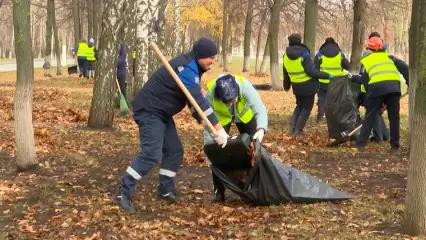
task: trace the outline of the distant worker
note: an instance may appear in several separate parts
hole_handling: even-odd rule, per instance
[[[289,44],[284,55],[283,66],[283,71],[284,79],[283,83],[285,91],[289,91],[291,86],[296,99],[296,106],[289,121],[289,125],[288,134],[293,136],[293,138],[299,138],[306,135],[304,128],[308,120],[314,104],[315,95],[318,91],[319,85],[318,79],[331,79],[333,75],[323,72],[318,71],[315,67],[310,55],[310,51],[306,45],[302,44],[302,38],[300,34],[296,33],[288,37]]]
[[[319,71],[325,72],[334,76],[339,76],[344,75],[343,69],[349,70],[350,64],[344,53],[342,51],[339,46],[333,38],[331,36],[325,40],[325,42],[320,48],[318,52],[315,57],[314,61],[316,68],[321,70]],[[319,90],[317,95],[318,99],[318,113],[316,119],[318,123],[322,120],[325,114],[325,101],[330,80],[331,79],[319,79]]]

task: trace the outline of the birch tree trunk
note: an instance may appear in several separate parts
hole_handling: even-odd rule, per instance
[[[409,31],[409,64],[410,68],[409,77],[410,75],[409,84],[410,84],[409,89],[409,126],[410,146],[411,144],[411,136],[413,128],[415,123],[413,118],[414,114],[415,101],[417,82],[417,73],[416,69],[418,68],[418,47],[417,45],[419,40],[420,31],[419,24],[421,20],[421,16],[419,12],[416,8],[420,5],[418,0],[413,0],[412,6],[411,21],[411,25]]]
[[[410,59],[416,62],[412,65],[410,60],[410,71],[416,73],[414,76],[410,75],[410,80],[413,79],[416,83],[414,102],[414,110],[412,113],[412,125],[408,175],[405,205],[405,210],[403,226],[405,231],[412,236],[426,235],[426,150],[426,80],[426,23],[423,18],[426,14],[426,2],[421,0],[413,0],[412,7],[412,14],[415,15],[412,19],[411,26],[411,34],[418,34],[415,39],[410,39],[410,45],[415,45],[416,51],[410,53]],[[414,53],[412,57],[411,53]]]
[[[87,0],[87,40],[88,40],[93,37],[93,24],[94,26],[93,18],[94,6],[93,1],[95,0]]]
[[[174,13],[173,32],[173,36],[174,42],[172,50],[172,57],[175,57],[182,53],[181,49],[180,32],[181,32],[180,25],[180,1],[178,0],[173,0],[174,6]]]
[[[251,48],[250,50],[251,44],[252,23],[253,18],[254,4],[255,0],[249,0],[248,3],[245,26],[244,35],[244,55],[243,72],[247,72],[250,71],[251,59]]]
[[[137,0],[128,0],[126,5],[125,18],[126,16],[125,22],[124,41],[128,49],[126,69],[127,67],[127,80],[126,78],[127,84],[126,88],[127,96],[127,101],[130,102],[136,94],[134,85],[135,83],[133,73],[134,62],[133,57],[133,52],[136,48],[135,43],[136,45],[136,39],[137,17]]]
[[[17,66],[16,86],[14,100],[14,107],[13,111],[16,145],[16,157],[17,169],[21,171],[31,168],[36,167],[38,163],[36,155],[34,133],[32,118],[33,88],[34,80],[34,71],[32,47],[31,43],[30,18],[30,0],[13,0],[13,18],[16,60]]]
[[[146,44],[147,47],[148,57],[145,61],[148,65],[148,76],[151,76],[154,71],[160,66],[160,61],[156,55],[153,49],[149,48],[149,42],[152,41],[157,43],[157,45],[163,45],[159,42],[158,33],[163,31],[162,26],[160,26],[159,15],[159,8],[161,4],[160,0],[150,0],[148,3],[148,15],[147,13],[148,21],[148,36]],[[165,55],[164,49],[160,48],[160,49]]]
[[[56,68],[56,75],[62,75],[61,52],[61,48],[59,38],[58,30],[56,22],[56,17],[55,4],[54,0],[52,0],[52,23],[54,38],[54,48],[56,56],[56,63],[57,61]],[[65,64],[66,62],[66,57],[65,59]]]
[[[284,3],[284,0],[275,0],[273,5],[271,9],[271,19],[269,29],[269,35],[270,35],[269,39],[270,61],[270,68],[272,87],[275,90],[282,90],[282,81],[280,80],[278,52],[278,37],[279,31],[280,13]]]
[[[95,128],[109,128],[113,126],[114,108],[114,101],[116,90],[115,84],[118,55],[120,47],[120,41],[122,38],[122,32],[124,13],[124,6],[125,0],[106,0],[104,5],[102,23],[102,31],[99,44],[98,55],[94,85],[93,94],[89,116],[88,123],[88,127]]]

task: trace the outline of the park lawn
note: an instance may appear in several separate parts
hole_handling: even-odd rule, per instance
[[[155,201],[158,181],[158,168],[150,172],[136,188],[134,203],[138,210],[136,214],[128,215],[112,204],[111,195],[116,193],[122,173],[139,152],[138,128],[131,119],[122,119],[117,111],[113,129],[107,131],[93,130],[86,127],[94,81],[74,77],[60,76],[49,79],[42,76],[42,70],[36,69],[33,116],[39,168],[30,172],[16,174],[14,162],[14,140],[12,110],[15,73],[0,73],[0,176],[0,239],[409,239],[401,233],[401,219],[403,214],[408,158],[407,123],[407,98],[402,100],[401,119],[402,149],[397,153],[390,153],[388,144],[369,144],[365,152],[359,152],[346,144],[336,148],[327,148],[327,128],[325,124],[317,126],[313,120],[316,113],[316,106],[312,113],[307,130],[313,133],[308,139],[298,141],[292,140],[285,134],[288,118],[295,104],[292,92],[274,91],[259,91],[269,113],[269,129],[264,139],[264,145],[272,155],[285,163],[322,179],[332,186],[357,196],[354,200],[332,203],[306,204],[285,204],[278,206],[262,207],[245,204],[235,195],[227,191],[228,202],[221,204],[210,204],[212,185],[210,172],[203,158],[201,129],[191,117],[187,109],[174,118],[185,149],[184,161],[176,178],[177,190],[181,196],[182,203],[173,205]],[[253,72],[243,73],[252,83],[269,83],[268,77],[256,77]],[[242,60],[237,58],[229,67],[233,74],[241,74]],[[222,71],[216,66],[201,79],[204,84]]]

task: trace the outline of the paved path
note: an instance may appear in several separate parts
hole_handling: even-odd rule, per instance
[[[16,71],[16,62],[14,61],[7,61],[5,62],[0,62],[0,72],[3,72]],[[34,62],[34,68],[42,68],[44,61],[43,59],[35,59]],[[72,63],[73,59],[67,59],[67,65],[72,65]],[[51,62],[52,67],[56,66],[56,61],[54,58]]]

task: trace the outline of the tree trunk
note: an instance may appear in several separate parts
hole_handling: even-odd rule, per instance
[[[18,170],[25,170],[34,167],[38,164],[35,147],[34,131],[33,127],[32,118],[33,89],[34,79],[34,70],[30,26],[30,0],[13,0],[13,19],[15,39],[15,48],[17,68],[16,85],[14,100],[14,107],[13,111],[16,145],[16,161]]]
[[[148,26],[148,36],[146,46],[147,46],[148,58],[143,60],[148,64],[148,76],[151,76],[153,72],[157,70],[161,63],[159,59],[151,47],[148,46],[150,41],[156,42],[157,45],[162,45],[162,43],[159,43],[158,35],[161,31],[165,31],[161,27],[158,20],[159,11],[158,10],[160,6],[160,0],[153,0],[148,2],[148,11],[147,15],[148,19],[147,18]],[[164,49],[160,48],[163,54],[165,54]]]
[[[317,21],[318,5],[318,0],[305,0],[305,10],[304,31],[304,42],[306,46],[310,49],[311,53],[315,53],[316,28]]]
[[[159,0],[157,8],[158,8],[157,12],[158,18],[158,27],[157,40],[157,44],[159,48],[165,51],[165,29],[166,23],[167,21],[166,16],[168,1],[166,0]]]
[[[54,36],[54,46],[56,57],[57,66],[56,67],[56,75],[62,75],[61,53],[61,48],[59,38],[58,30],[56,22],[56,17],[55,4],[54,0],[52,0],[52,24]],[[66,62],[66,57],[65,59],[65,64]]]
[[[119,49],[120,49],[120,41],[122,38],[122,30],[124,14],[124,8],[123,8],[125,0],[108,0],[104,6],[102,22],[102,31],[99,44],[99,51],[96,68],[96,72],[94,84],[93,95],[91,105],[88,122],[88,127],[95,128],[109,128],[113,126],[114,108],[114,97],[116,92],[115,81],[117,73],[116,73]]]
[[[426,14],[426,1],[413,0],[412,7],[412,12],[413,16],[411,24],[410,34],[417,35],[415,39],[410,38],[410,46],[414,45],[416,49],[410,48],[410,59],[416,62],[412,65],[410,61],[410,72],[416,72],[415,76],[410,75],[410,80],[416,81],[415,97],[414,102],[414,110],[412,113],[412,125],[408,175],[404,219],[404,228],[405,232],[413,236],[417,236],[426,234],[426,163],[425,159],[426,157],[426,101],[426,57],[426,23],[423,18]],[[412,57],[411,53],[414,53]]]
[[[228,31],[227,27],[229,26],[228,23],[228,10],[227,12],[228,6],[228,0],[223,0],[223,29],[222,48],[222,56],[223,72],[227,72],[228,70],[227,51],[228,36]]]
[[[52,10],[54,7],[54,0],[48,0],[47,3],[47,11],[46,30],[45,51],[44,53],[45,61],[43,65],[44,72],[44,76],[51,77],[52,77],[51,72],[51,67],[52,39],[53,19],[53,14],[54,10]]]
[[[350,70],[354,72],[358,72],[360,67],[360,62],[361,56],[363,49],[365,33],[365,20],[366,4],[366,0],[354,0],[354,7],[353,28],[353,32],[352,51],[350,60]]]
[[[130,102],[136,94],[134,85],[135,85],[133,73],[134,65],[133,52],[136,48],[135,45],[136,41],[137,15],[137,4],[136,0],[128,0],[126,7],[125,16],[126,18],[124,24],[126,24],[124,34],[124,41],[128,49],[126,69],[127,67],[127,80],[126,78],[127,84],[126,90],[127,94],[126,97],[128,102]]]
[[[93,21],[94,9],[93,0],[87,0],[87,35],[88,40],[93,37],[93,26],[94,22]]]
[[[175,57],[182,53],[181,49],[182,45],[181,46],[180,35],[181,30],[180,27],[180,0],[175,0],[173,1],[174,5],[174,14],[173,31],[173,35],[174,43],[172,49],[172,57]]]
[[[418,62],[418,47],[417,45],[419,41],[420,33],[420,29],[419,25],[421,20],[421,15],[417,8],[419,7],[419,0],[413,0],[412,4],[411,21],[411,25],[409,29],[409,62],[410,70],[409,75],[410,77],[409,82],[410,86],[408,90],[409,90],[409,125],[408,129],[410,137],[415,123],[413,118],[414,114],[415,101],[415,96],[417,84],[417,71],[419,63]],[[410,138],[410,145],[411,143],[411,136]]]
[[[261,46],[261,40],[262,34],[266,20],[267,13],[267,9],[266,7],[263,11],[261,19],[261,23],[259,28],[258,31],[257,44],[256,55],[255,72],[256,73],[260,72],[259,71],[259,58]]]
[[[284,0],[275,0],[273,5],[271,9],[271,18],[269,28],[269,35],[270,35],[269,39],[270,61],[270,68],[272,87],[275,90],[282,90],[283,86],[282,87],[282,82],[280,79],[279,65],[278,52],[278,37],[279,31],[280,13],[284,3]]]
[[[93,37],[95,41],[95,45],[97,45],[99,40],[98,36],[99,34],[99,29],[100,25],[99,22],[101,22],[101,18],[99,12],[102,12],[98,10],[101,9],[102,9],[101,4],[102,4],[102,0],[90,0],[92,1],[92,5],[96,7],[93,8],[93,15],[92,13],[93,21],[92,19],[93,27]]]
[[[244,34],[244,55],[243,72],[248,72],[250,71],[251,59],[251,48],[250,50],[251,44],[252,25],[254,6],[254,0],[249,0],[248,3],[248,7],[246,17],[245,27]]]
[[[259,72],[262,73],[266,73],[267,68],[270,56],[270,40],[271,34],[269,31],[267,38],[264,50],[263,58],[260,70]]]
[[[74,26],[74,46],[78,46],[81,37],[80,30],[80,17],[79,4],[79,0],[72,0],[72,11]]]

